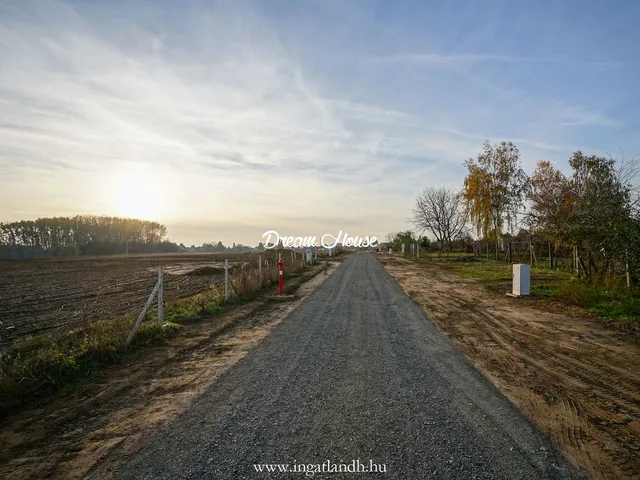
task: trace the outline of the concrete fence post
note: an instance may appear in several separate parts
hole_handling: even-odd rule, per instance
[[[228,259],[225,259],[225,265],[224,270],[225,268],[224,285],[224,297],[225,301],[228,300],[229,294],[228,284],[229,278],[228,268],[229,269]]]
[[[158,272],[158,282],[159,286],[158,293],[157,314],[158,324],[161,328],[163,325],[163,273],[162,266],[160,266]]]
[[[262,255],[259,255],[258,261],[259,279],[260,285],[262,288]]]
[[[160,287],[160,283],[158,281],[154,287],[144,307],[135,323],[126,340],[127,346],[131,341],[136,332],[145,316],[147,311],[148,310]]]

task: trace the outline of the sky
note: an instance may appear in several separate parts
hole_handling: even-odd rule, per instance
[[[257,244],[266,230],[294,236],[337,234],[384,236],[388,232],[409,228],[408,217],[416,196],[427,186],[461,187],[465,174],[464,161],[480,153],[483,141],[511,140],[519,147],[524,168],[530,174],[538,160],[547,159],[566,172],[572,151],[628,157],[640,157],[640,29],[640,1],[392,1],[354,0],[184,1],[88,0],[65,1],[0,0],[0,222],[82,214],[136,216],[167,224],[170,239],[187,245],[213,242]]]

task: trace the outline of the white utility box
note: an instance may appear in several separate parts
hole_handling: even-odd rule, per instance
[[[516,296],[529,295],[530,293],[530,266],[525,264],[513,264],[512,278],[513,280],[512,295]]]

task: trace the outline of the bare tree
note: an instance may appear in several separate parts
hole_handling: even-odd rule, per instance
[[[386,239],[388,244],[392,245],[395,239],[396,235],[396,233],[395,232],[388,232],[386,235]]]
[[[442,252],[446,244],[452,251],[454,241],[462,235],[465,229],[467,217],[463,201],[458,194],[453,190],[442,187],[427,187],[417,199],[412,211],[413,215],[411,220],[412,224],[423,232],[427,231],[431,233],[439,244]]]

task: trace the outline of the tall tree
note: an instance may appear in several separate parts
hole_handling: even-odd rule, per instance
[[[470,219],[479,234],[488,238],[499,239],[502,234],[505,224],[513,230],[517,217],[518,211],[523,204],[528,183],[528,179],[521,167],[519,149],[511,142],[502,142],[498,145],[492,146],[487,140],[483,145],[483,151],[474,159],[467,160],[465,164],[469,172],[465,180],[462,195],[469,209]]]
[[[581,251],[593,252],[603,256],[602,275],[615,265],[625,265],[630,262],[634,251],[635,227],[633,209],[632,187],[625,178],[621,178],[614,159],[588,155],[578,151],[573,154],[569,162],[573,170],[570,185],[573,200],[569,223],[569,241]],[[580,257],[577,258],[585,274],[589,275],[589,271]]]
[[[445,245],[452,251],[454,241],[463,234],[466,224],[466,214],[462,200],[459,194],[453,190],[442,187],[427,187],[417,199],[412,211],[412,224],[422,232],[427,231],[432,234],[440,245],[440,251],[444,250]]]
[[[537,166],[531,178],[530,187],[528,195],[531,205],[529,216],[531,225],[542,234],[554,242],[557,248],[560,241],[566,238],[569,227],[569,220],[574,200],[569,179],[559,170],[554,167],[547,161],[540,161]]]

